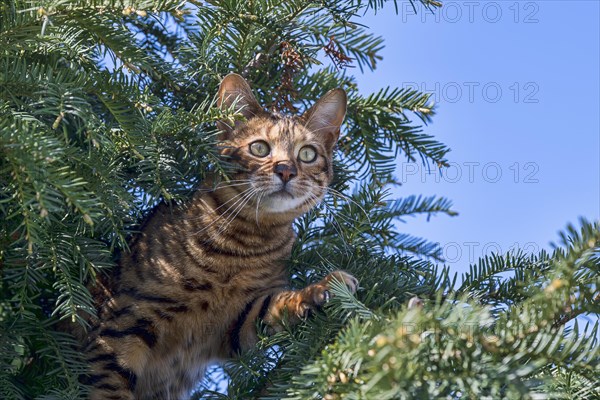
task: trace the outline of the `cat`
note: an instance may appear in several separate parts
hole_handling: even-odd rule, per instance
[[[301,116],[285,116],[266,112],[258,103],[245,79],[237,74],[228,74],[219,86],[217,105],[223,109],[236,108],[246,118],[236,121],[220,121],[220,152],[237,167],[230,180],[214,185],[207,183],[186,204],[172,208],[159,205],[130,246],[130,251],[124,255],[110,282],[95,288],[104,298],[98,312],[98,320],[87,339],[86,354],[91,370],[86,382],[91,388],[90,399],[141,400],[186,398],[201,379],[209,363],[234,357],[257,342],[256,321],[261,320],[272,333],[281,330],[284,315],[291,325],[306,317],[310,310],[329,300],[329,284],[334,279],[345,283],[353,294],[359,282],[345,271],[335,271],[317,283],[295,291],[288,288],[285,261],[290,255],[295,236],[292,226],[294,219],[311,209],[322,199],[333,176],[332,164],[333,152],[346,111],[347,97],[343,89],[334,89],[326,94]]]

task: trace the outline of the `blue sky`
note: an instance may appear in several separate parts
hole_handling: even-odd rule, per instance
[[[432,93],[437,103],[437,116],[425,130],[453,149],[448,156],[451,165],[442,175],[436,170],[429,171],[419,164],[406,164],[404,159],[398,159],[398,177],[404,183],[395,193],[398,197],[412,194],[439,195],[451,198],[460,216],[410,219],[401,228],[406,232],[427,238],[442,245],[447,262],[455,271],[464,272],[472,261],[492,251],[504,252],[516,246],[536,252],[558,239],[557,232],[581,216],[596,220],[600,218],[600,1],[446,1],[437,16],[418,6],[416,16],[408,0],[398,1],[399,14],[395,15],[393,5],[387,5],[375,15],[368,15],[359,20],[385,39],[383,58],[376,71],[357,74],[360,90],[366,94],[384,87],[415,87]]]

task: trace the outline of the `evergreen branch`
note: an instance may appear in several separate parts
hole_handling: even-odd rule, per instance
[[[94,310],[87,284],[100,272],[111,268],[144,214],[162,199],[185,200],[209,173],[227,176],[228,166],[217,155],[215,122],[228,113],[214,108],[213,96],[222,77],[235,70],[251,81],[260,102],[281,110],[305,110],[331,88],[345,87],[351,101],[335,160],[336,179],[322,204],[296,222],[298,239],[289,261],[293,289],[318,281],[333,269],[345,269],[361,282],[355,297],[343,285],[334,283],[332,301],[301,324],[268,337],[261,325],[259,346],[226,364],[223,375],[208,377],[194,398],[455,398],[519,398],[541,396],[598,396],[598,325],[580,330],[577,317],[599,315],[600,259],[598,224],[582,222],[580,228],[568,227],[553,254],[526,255],[519,252],[482,258],[457,285],[457,276],[429,261],[441,258],[438,245],[399,231],[398,222],[407,222],[410,215],[456,215],[446,198],[410,196],[391,201],[389,189],[400,157],[444,166],[449,149],[423,130],[436,111],[427,94],[407,89],[386,88],[367,96],[360,95],[350,67],[374,69],[381,58],[382,40],[359,22],[362,14],[389,6],[393,2],[353,0],[334,1],[212,0],[206,3],[150,0],[46,0],[39,2],[8,0],[0,8],[0,381],[0,398],[84,398],[87,394],[76,378],[86,370],[72,339],[53,330],[58,319],[72,319],[84,325]],[[414,295],[424,300],[424,307],[407,310],[406,303]],[[439,7],[437,0],[421,0],[424,9]],[[230,380],[227,394],[221,393],[223,379]]]
[[[435,196],[426,197],[413,195],[405,198],[395,200],[388,202],[388,206],[386,211],[390,217],[392,217],[400,221],[405,222],[401,217],[412,216],[416,214],[426,214],[429,219],[432,214],[443,213],[449,216],[455,216],[459,214],[451,210],[452,202],[445,198],[439,198]]]
[[[442,1],[434,0],[418,0],[424,7],[428,10],[432,11],[436,8],[442,7],[443,3]],[[389,2],[388,0],[368,0],[368,7],[376,11],[383,8],[385,4]],[[393,0],[394,5],[396,14],[398,14],[399,10],[398,5],[398,0]],[[410,2],[415,13],[417,12],[415,4],[417,0],[410,0]],[[360,4],[364,1],[361,0],[356,1]]]

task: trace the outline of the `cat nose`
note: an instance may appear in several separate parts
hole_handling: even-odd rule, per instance
[[[297,171],[296,167],[292,164],[284,162],[279,162],[274,166],[274,171],[282,180],[285,184],[294,177],[297,176]]]

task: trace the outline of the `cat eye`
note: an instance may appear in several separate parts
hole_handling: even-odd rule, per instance
[[[314,147],[312,146],[306,146],[302,148],[301,148],[299,152],[298,157],[301,161],[308,163],[315,161],[317,157],[317,153]]]
[[[258,157],[266,157],[270,152],[270,148],[267,142],[260,140],[252,143],[251,143],[249,147],[251,154]]]

